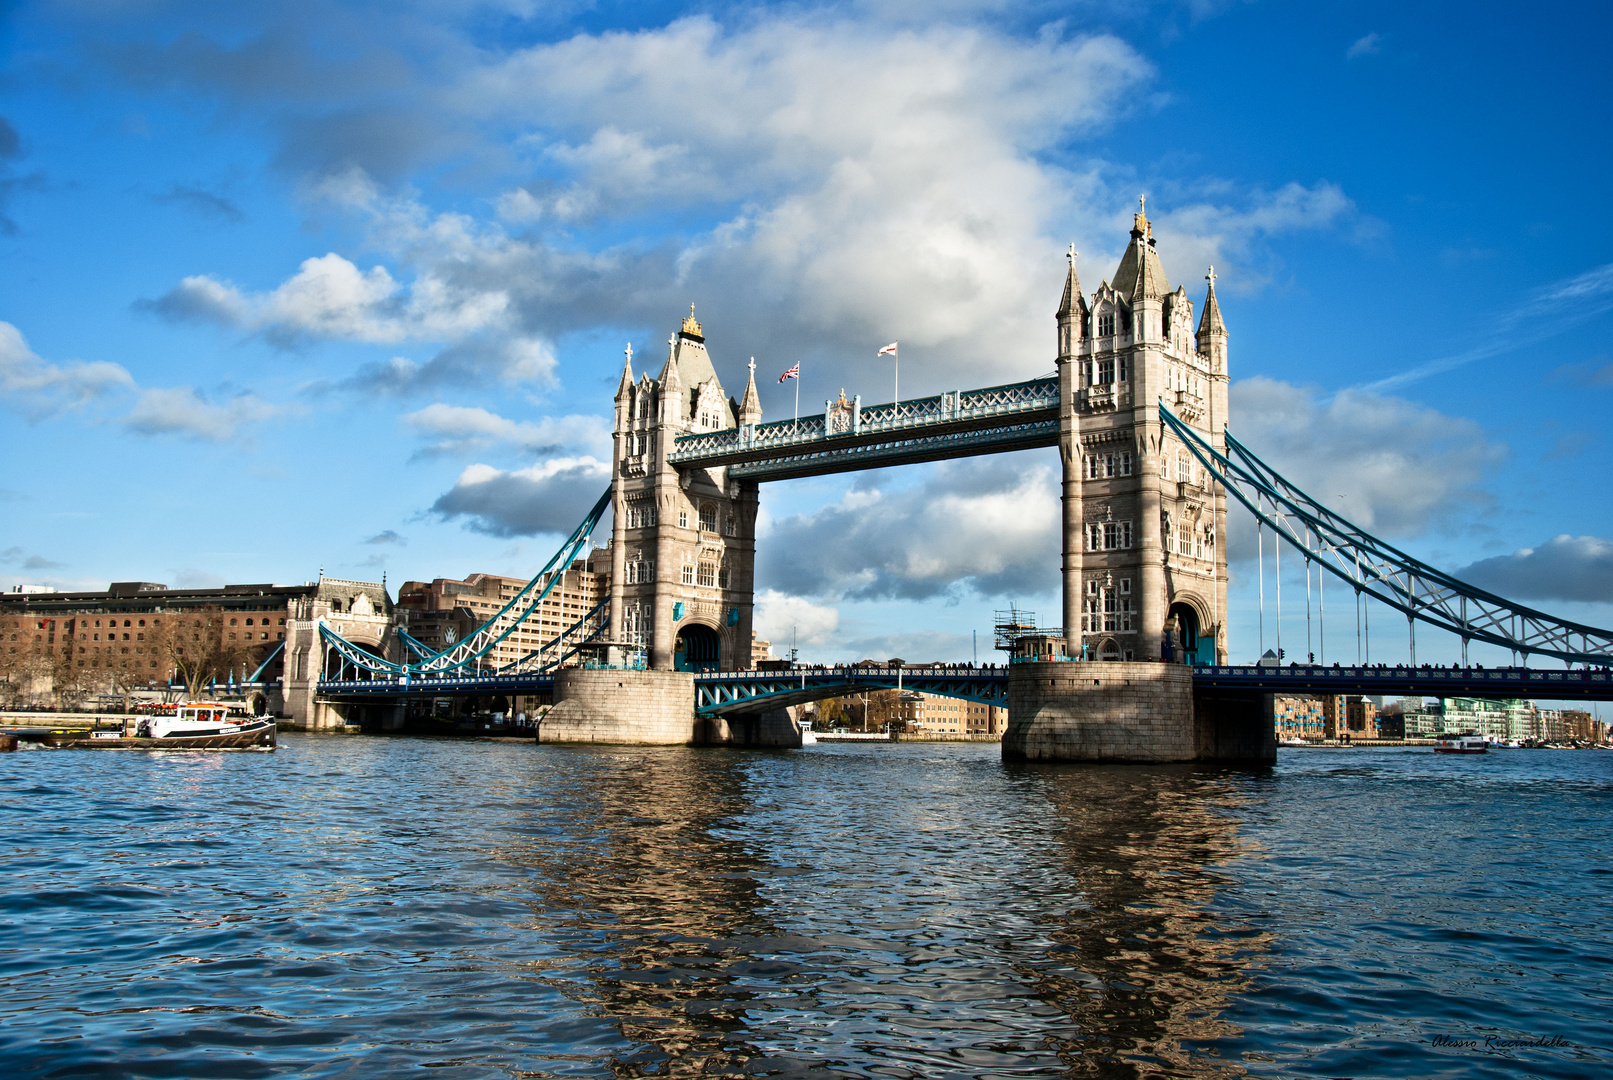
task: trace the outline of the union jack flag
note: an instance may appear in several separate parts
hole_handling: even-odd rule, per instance
[[[788,369],[780,376],[778,380],[781,384],[788,379],[799,379],[799,363],[797,362]]]

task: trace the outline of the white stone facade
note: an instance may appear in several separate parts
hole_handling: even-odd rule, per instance
[[[692,314],[669,340],[667,358],[658,377],[632,375],[630,350],[615,398],[613,473],[612,597],[610,638],[657,670],[708,668],[739,670],[751,667],[752,619],[757,483],[728,480],[726,468],[680,471],[666,463],[679,435],[735,428],[761,420],[753,372],[742,403],[735,403],[724,391],[707,351],[702,329]]]
[[[1227,417],[1227,334],[1215,294],[1212,268],[1204,307],[1195,332],[1193,306],[1184,288],[1170,289],[1144,212],[1136,215],[1129,245],[1111,281],[1104,281],[1089,299],[1081,290],[1073,247],[1063,299],[1057,313],[1065,546],[1063,571],[1065,642],[1071,658],[1150,661],[1189,653],[1204,662],[1226,661],[1226,501],[1185,446],[1166,434],[1157,409],[1161,401],[1220,451]]]

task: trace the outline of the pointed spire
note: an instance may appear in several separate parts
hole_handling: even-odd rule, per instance
[[[624,351],[625,355],[624,365],[616,394],[617,401],[629,393],[634,381],[631,367],[632,351],[631,343],[628,343]]]
[[[1132,235],[1137,257],[1137,272],[1131,297],[1133,302],[1144,299],[1158,299],[1170,290],[1155,249],[1151,229],[1151,224],[1141,209],[1136,216]],[[1140,195],[1140,205],[1145,208],[1145,200]]]
[[[1152,242],[1151,227],[1144,210],[1140,209],[1134,216],[1134,223],[1130,234],[1131,240],[1112,279],[1114,291],[1134,305],[1140,299],[1158,299],[1171,291],[1164,271]],[[1140,207],[1145,207],[1145,200],[1140,196]]]
[[[1081,314],[1088,310],[1077,272],[1076,261],[1079,254],[1071,242],[1067,254],[1069,263],[1063,296],[1056,316],[1061,318]]]
[[[678,374],[676,359],[677,355],[677,334],[670,334],[668,340],[668,352],[666,362],[659,377],[659,381],[664,389],[670,386],[681,386],[681,380]]]
[[[754,425],[762,419],[762,411],[754,377],[756,365],[755,358],[751,357],[749,363],[749,375],[747,385],[738,408],[737,420],[740,425]]]
[[[1208,286],[1206,298],[1198,331],[1198,335],[1217,334],[1225,335],[1227,331],[1218,304],[1214,283],[1217,276],[1211,264],[1206,275]]]

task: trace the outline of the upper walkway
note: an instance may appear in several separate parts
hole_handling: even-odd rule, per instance
[[[1050,376],[1029,381],[863,407],[859,396],[842,409],[837,401],[820,415],[679,437],[666,460],[679,470],[728,466],[730,477],[759,481],[776,480],[1058,445],[1059,378]]]

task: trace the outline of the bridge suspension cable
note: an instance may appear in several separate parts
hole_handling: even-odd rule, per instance
[[[1224,430],[1226,450],[1223,454],[1160,402],[1158,412],[1167,430],[1186,446],[1215,481],[1255,515],[1259,529],[1271,528],[1275,534],[1360,593],[1395,608],[1411,619],[1447,630],[1461,637],[1464,656],[1469,641],[1479,641],[1522,653],[1555,657],[1571,664],[1613,664],[1613,632],[1560,619],[1543,612],[1517,604],[1446,574],[1377,538],[1310,497]]]
[[[325,624],[320,625],[320,636],[350,665],[369,672],[406,678],[450,673],[477,664],[519,627],[562,581],[565,572],[587,543],[611,501],[611,492],[608,488],[583,520],[539,572],[498,612],[465,638],[436,653],[401,631],[405,646],[419,658],[415,661],[401,664],[386,660],[346,640]],[[600,612],[601,604],[574,625],[581,628]],[[601,627],[593,626],[591,635],[598,636]],[[555,646],[557,642],[550,642],[546,649]]]

